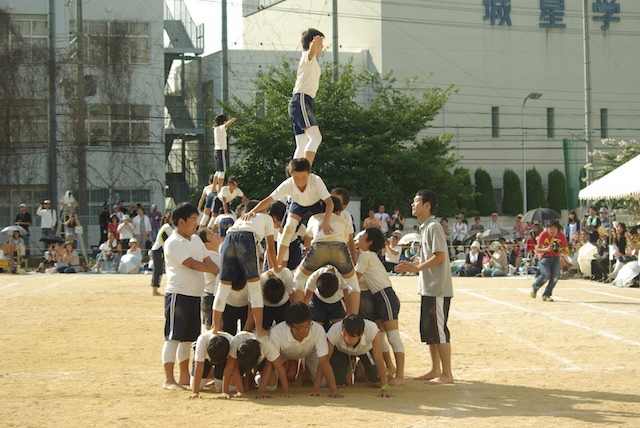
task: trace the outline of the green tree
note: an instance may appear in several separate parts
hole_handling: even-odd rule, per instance
[[[511,215],[516,215],[521,212],[523,205],[523,196],[520,181],[518,175],[511,169],[505,169],[503,176],[503,197],[502,212]]]
[[[541,177],[535,166],[533,169],[527,170],[527,210],[529,210],[541,207],[546,207],[546,201],[543,187]]]
[[[409,205],[416,191],[422,188],[430,188],[440,196],[440,214],[449,215],[456,210],[455,198],[462,188],[449,172],[458,160],[451,150],[450,135],[418,139],[418,133],[426,129],[453,90],[449,88],[441,92],[433,88],[419,91],[414,82],[408,82],[400,89],[391,74],[383,76],[366,71],[356,72],[351,64],[341,65],[338,82],[332,82],[332,68],[328,65],[324,67],[319,90],[315,103],[315,113],[324,137],[313,166],[314,173],[322,177],[329,188],[340,186],[349,190],[351,194],[362,198],[363,211],[383,203],[389,207],[400,207],[405,214],[409,214]],[[271,67],[255,83],[255,90],[262,95],[260,105],[235,98],[224,109],[239,120],[230,130],[239,161],[230,168],[230,174],[238,176],[246,193],[258,199],[268,194],[285,178],[285,169],[294,149],[293,136],[287,110],[287,104],[295,78],[295,71],[287,60],[283,59],[279,65]],[[366,106],[356,101],[365,97]]]
[[[480,215],[487,216],[497,211],[493,185],[491,177],[488,172],[479,167],[475,173],[476,207]]]
[[[454,179],[458,180],[462,188],[462,192],[457,195],[458,212],[462,213],[467,217],[471,217],[477,215],[478,213],[475,202],[475,189],[472,183],[469,170],[465,168],[455,168],[453,175]]]
[[[556,168],[548,174],[548,198],[547,196],[548,207],[559,213],[563,210],[567,208],[566,185],[564,174]]]

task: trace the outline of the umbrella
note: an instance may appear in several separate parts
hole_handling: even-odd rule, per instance
[[[40,239],[41,242],[52,243],[63,243],[64,241],[62,238],[56,235],[46,235],[41,238]]]
[[[590,243],[586,243],[579,248],[578,257],[578,263],[581,271],[583,275],[588,276],[592,276],[591,263],[595,256],[598,252],[597,247]]]
[[[552,209],[548,208],[537,208],[528,211],[523,217],[522,221],[527,222],[534,222],[539,221],[537,222],[552,220],[559,220],[561,216],[557,212]]]
[[[119,272],[124,274],[135,273],[139,273],[139,269],[142,259],[142,255],[135,253],[127,254],[123,255],[120,261],[119,268]]]
[[[14,231],[18,231],[22,237],[22,235],[28,235],[28,233],[22,226],[16,225],[12,225],[6,227],[0,231],[2,233],[8,235],[12,235]]]
[[[492,229],[488,229],[483,232],[482,232],[481,236],[482,240],[485,240],[490,241],[495,240],[501,237],[505,237],[510,235],[512,233],[511,232],[505,229],[499,228],[496,228]]]
[[[408,245],[412,242],[419,242],[420,240],[420,235],[417,233],[411,232],[413,233],[408,233],[402,236],[398,243],[398,245]]]

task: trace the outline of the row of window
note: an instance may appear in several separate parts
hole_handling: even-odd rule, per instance
[[[494,138],[500,138],[500,108],[494,105],[491,109],[491,136]],[[609,138],[608,109],[604,108],[600,110],[600,138]],[[555,138],[555,132],[556,128],[555,123],[555,108],[547,108],[546,117],[547,115],[547,138]]]
[[[150,105],[122,105],[88,104],[87,109],[87,118],[85,122],[87,133],[88,144],[92,146],[110,146],[148,145],[150,140]]]

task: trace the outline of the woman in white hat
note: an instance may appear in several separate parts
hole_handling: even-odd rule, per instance
[[[490,244],[494,251],[493,254],[489,254],[485,249],[485,254],[489,260],[488,264],[489,266],[483,270],[483,276],[488,277],[498,277],[505,276],[508,268],[506,254],[502,247],[501,243],[498,241],[494,241]]]
[[[483,256],[480,252],[480,245],[479,241],[473,241],[470,248],[470,252],[466,256],[465,263],[459,271],[459,276],[469,276],[473,277],[481,273]]]

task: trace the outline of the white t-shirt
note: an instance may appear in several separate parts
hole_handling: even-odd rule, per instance
[[[350,226],[349,233],[351,234],[355,234],[353,219],[349,212],[346,209],[346,207],[343,207],[343,209],[340,214],[340,217],[344,219],[344,221],[348,223]]]
[[[324,220],[326,213],[320,213],[311,217],[308,222],[306,232],[306,236],[313,237],[312,244],[316,242],[340,242],[347,243],[352,225],[349,223],[342,217],[332,213],[330,216],[330,225],[332,232],[328,235],[320,228],[321,224]]]
[[[376,293],[385,288],[391,287],[392,285],[384,266],[376,254],[371,251],[360,252],[356,266],[356,272],[361,273],[366,284],[371,293]]]
[[[227,229],[227,233],[241,231],[253,232],[257,243],[262,241],[267,236],[274,236],[274,224],[272,216],[262,213],[257,213],[256,215],[246,220],[239,218],[232,226]]]
[[[299,64],[297,72],[295,85],[292,94],[301,93],[308,95],[312,98],[315,98],[319,85],[321,72],[321,68],[317,61],[317,57],[315,56],[309,60],[309,51],[303,51]]]
[[[291,177],[282,182],[270,195],[275,200],[280,200],[290,195],[292,201],[303,207],[311,206],[320,201],[326,200],[330,195],[325,184],[321,178],[315,174],[311,173],[304,191],[301,191],[295,184]]]
[[[247,284],[243,289],[239,290],[235,290],[231,289],[227,298],[226,304],[230,306],[237,307],[241,307],[248,306],[250,302],[249,288]]]
[[[345,280],[335,267],[331,266],[324,266],[311,274],[307,280],[305,287],[305,291],[308,290],[312,291],[320,300],[328,304],[338,303],[343,298],[345,289],[351,292],[350,288],[347,285]],[[335,294],[328,298],[322,297],[317,289],[317,280],[320,275],[327,272],[335,275],[338,280],[338,289]]]
[[[332,326],[327,333],[328,340],[340,351],[351,356],[362,355],[372,349],[372,343],[375,337],[379,332],[377,325],[372,321],[364,319],[365,324],[364,333],[358,343],[352,348],[347,347],[342,334],[343,322],[341,321]]]
[[[323,327],[319,324],[312,321],[309,335],[300,342],[294,338],[290,328],[286,322],[280,322],[271,329],[270,334],[271,340],[283,359],[298,359],[307,357],[312,354],[314,350],[318,358],[328,355],[328,347],[326,334]]]
[[[453,297],[453,289],[450,268],[449,256],[446,256],[444,262],[431,268],[423,270],[419,272],[419,294],[423,296],[440,297]],[[437,252],[442,252],[448,255],[448,249],[444,230],[441,224],[436,221],[434,216],[430,216],[419,228],[421,247],[419,253],[419,262],[423,263],[430,258]]]
[[[223,201],[223,197],[228,204],[230,202],[237,197],[241,197],[245,195],[244,194],[242,190],[238,187],[236,187],[232,192],[229,187],[230,186],[225,186],[221,188],[219,194],[218,192],[217,198],[221,201]]]
[[[194,355],[194,362],[203,362],[210,359],[207,350],[207,346],[210,340],[215,336],[221,336],[226,338],[231,345],[234,336],[226,332],[219,332],[215,334],[210,330],[203,333],[197,338],[195,350]]]
[[[126,224],[123,222],[118,225],[118,229],[119,239],[122,240],[128,240],[132,238],[133,238],[134,232],[134,227],[132,223],[130,222]]]
[[[400,259],[400,255],[402,251],[402,247],[400,246],[396,246],[392,248],[392,249],[397,252],[397,254],[393,254],[388,247],[385,252],[385,260],[390,263],[395,263],[395,264],[399,263]]]
[[[219,282],[219,275],[214,275],[206,271],[204,274],[205,284],[204,291],[210,294],[216,295],[217,290]],[[207,250],[207,252],[212,261],[220,268],[222,264],[220,263],[221,257],[219,252],[211,250]]]
[[[213,129],[214,135],[214,150],[227,150],[227,128],[225,124],[223,124],[218,126]]]
[[[199,262],[203,262],[205,258],[209,257],[208,252],[201,239],[196,235],[192,235],[189,241],[177,232],[171,235],[165,242],[164,249],[167,278],[166,293],[175,293],[195,297],[200,297],[204,290],[205,280],[204,273],[186,267],[182,263],[189,258],[191,258]]]
[[[375,213],[374,217],[380,220],[381,226],[380,230],[384,233],[388,232],[389,230],[389,226],[388,222],[390,219],[389,215],[385,212],[383,213]]]
[[[220,222],[224,219],[230,218],[231,219],[235,222],[237,218],[235,214],[234,213],[231,213],[227,214],[221,214],[216,217],[215,218],[213,226],[215,229],[216,225],[219,229]]]
[[[265,298],[264,303],[264,307],[278,307],[284,305],[289,299],[294,290],[293,287],[293,275],[289,268],[283,268],[280,272],[276,272],[272,271],[263,272],[260,276],[261,285],[264,286],[265,282],[270,278],[270,274],[271,274],[283,281],[285,288],[285,292],[281,300],[276,304],[269,303]]]
[[[258,338],[252,333],[243,331],[236,334],[231,342],[229,355],[233,358],[237,359],[237,352],[240,345],[250,339],[257,339],[260,343],[261,354],[259,358],[258,363],[262,362],[266,357],[268,361],[272,362],[279,358],[279,352],[269,337],[270,336],[265,336]]]

